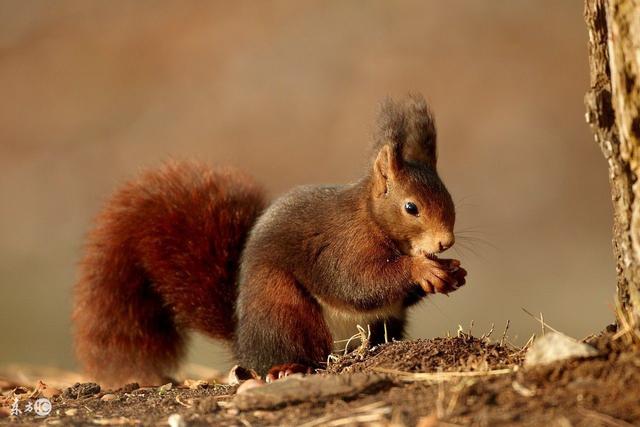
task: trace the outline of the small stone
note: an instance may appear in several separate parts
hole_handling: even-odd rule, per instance
[[[74,416],[78,413],[78,409],[74,408],[70,408],[65,411],[65,415],[70,416]]]
[[[111,401],[115,399],[116,399],[117,396],[116,395],[111,393],[106,393],[108,394],[103,395],[101,399],[103,401]]]
[[[172,389],[173,385],[172,383],[169,383],[165,384],[158,388],[160,393],[164,393]]]
[[[519,394],[524,397],[532,397],[536,394],[535,390],[530,389],[524,386],[515,380],[512,384],[513,389]]]
[[[551,332],[537,339],[528,350],[523,364],[527,367],[551,363],[562,360],[573,358],[584,358],[596,356],[599,354],[595,348],[587,344],[575,340],[559,333]]]
[[[168,423],[170,427],[186,427],[186,423],[183,418],[181,414],[174,413],[168,417],[167,423]]]
[[[78,399],[82,397],[87,397],[99,393],[101,389],[99,385],[94,383],[77,383],[70,387],[64,390],[62,394],[64,398],[71,399]]]

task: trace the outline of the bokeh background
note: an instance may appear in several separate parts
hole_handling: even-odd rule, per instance
[[[613,320],[614,265],[610,242],[611,215],[606,166],[584,120],[583,95],[588,85],[586,38],[581,1],[361,1],[283,2],[2,0],[0,4],[0,246],[0,363],[35,363],[74,369],[70,324],[71,292],[84,235],[102,204],[118,184],[168,158],[196,158],[213,164],[231,164],[249,171],[276,196],[298,184],[352,182],[364,172],[377,103],[386,95],[401,96],[410,91],[423,92],[435,110],[439,128],[440,172],[458,204],[458,228],[475,239],[460,241],[453,252],[470,270],[469,285],[449,298],[438,295],[412,311],[411,337],[437,336],[474,322],[476,333],[486,332],[494,322],[499,336],[508,318],[511,322],[510,336],[520,344],[540,328],[521,308],[540,314],[554,327],[577,338],[599,330]],[[189,360],[223,369],[230,359],[224,348],[196,337]]]

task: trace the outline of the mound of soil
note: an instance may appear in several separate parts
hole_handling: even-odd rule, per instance
[[[355,351],[348,354],[329,366],[325,372],[329,373],[365,372],[377,368],[385,368],[409,372],[468,371],[485,371],[491,369],[499,369],[521,364],[524,357],[524,352],[519,350],[461,333],[456,337],[437,338],[429,339],[420,339],[413,341],[400,341],[372,348],[362,355]]]
[[[53,410],[46,418],[29,413],[11,417],[9,409],[17,396],[22,404],[38,396],[38,390],[12,387],[5,381],[0,403],[4,417],[0,419],[0,424],[119,425],[300,425],[309,427],[320,425],[419,425],[423,427],[441,425],[494,425],[623,426],[640,424],[640,354],[612,341],[610,335],[595,337],[591,342],[601,353],[590,359],[571,360],[529,368],[522,367],[524,350],[461,334],[457,337],[395,342],[353,352],[331,363],[324,372],[309,376],[296,376],[237,394],[237,386],[190,381],[182,385],[142,388],[132,384],[120,390],[106,391],[93,383],[76,384],[51,399]]]

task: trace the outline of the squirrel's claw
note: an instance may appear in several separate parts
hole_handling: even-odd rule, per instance
[[[426,271],[422,270],[422,276],[420,280],[420,285],[427,294],[432,294],[439,293],[447,295],[451,292],[455,291],[466,283],[465,278],[467,274],[466,270],[460,266],[460,261],[453,259],[441,259],[435,260],[429,259],[427,262],[428,266]]]
[[[311,367],[302,364],[292,363],[287,364],[277,365],[271,368],[267,374],[265,379],[268,384],[278,379],[284,378],[292,374],[298,373],[307,374],[312,373]]]

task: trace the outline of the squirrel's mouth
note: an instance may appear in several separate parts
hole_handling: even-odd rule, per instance
[[[403,254],[413,256],[423,256],[431,260],[438,261],[439,259],[435,252],[429,252],[423,249],[414,248],[409,244],[399,244],[399,248]]]
[[[414,256],[418,257],[423,256],[434,261],[438,261],[439,259],[435,252],[430,252],[422,248],[414,247],[410,242],[406,241],[397,242],[398,249],[405,255]]]

